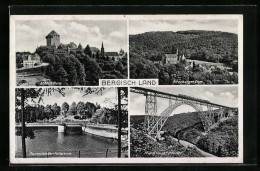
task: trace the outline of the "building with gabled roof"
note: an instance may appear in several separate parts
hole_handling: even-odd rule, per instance
[[[114,59],[115,61],[119,61],[125,54],[123,50],[121,49],[119,53],[117,52],[105,52],[104,46],[102,41],[101,49],[101,53],[100,54],[102,58],[107,57],[110,59]]]
[[[24,55],[22,56],[23,60],[23,67],[26,68],[32,68],[38,64],[41,64],[41,60],[39,55],[36,53],[32,54]]]
[[[169,54],[165,54],[165,63],[168,64],[176,64],[180,62],[181,61],[187,60],[186,59],[184,55],[185,54],[179,54],[178,51],[178,47],[176,53]]]

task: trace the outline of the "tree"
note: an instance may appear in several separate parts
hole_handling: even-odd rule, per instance
[[[77,106],[76,102],[73,102],[70,107],[68,113],[70,115],[76,115],[77,113]]]
[[[82,101],[78,102],[77,107],[77,114],[81,115],[85,115],[85,110],[84,106],[85,108],[84,102],[80,102]]]
[[[23,63],[22,65],[23,62],[23,59],[21,55],[22,54],[17,53],[16,56],[16,67],[19,68],[23,67]]]
[[[68,85],[68,77],[67,79],[68,75],[66,71],[65,71],[63,67],[61,67],[57,70],[56,74],[55,79],[57,82],[61,82],[62,85]]]
[[[91,57],[85,56],[83,60],[83,64],[85,69],[86,77],[87,86],[88,85],[96,85],[98,84],[98,80],[101,76],[101,71],[102,71],[97,62],[96,61],[96,60],[89,58]]]
[[[52,110],[55,116],[59,115],[60,113],[60,107],[56,104],[58,103],[54,103],[51,107]]]
[[[44,114],[46,119],[50,119],[53,118],[54,114],[53,116],[53,113],[51,109],[51,105],[48,105],[48,103],[44,109]]]
[[[77,72],[79,83],[79,85],[85,85],[86,83],[86,79],[85,81],[86,76],[85,69],[83,65],[81,63],[79,67],[78,65]]]
[[[90,118],[92,117],[92,114],[93,116],[97,108],[95,105],[95,104],[88,102],[86,103],[85,104],[85,108],[87,117]]]
[[[78,77],[76,69],[74,69],[70,71],[69,75],[68,79],[69,77],[68,81],[69,85],[75,86],[73,85],[78,85],[79,83]]]
[[[53,78],[53,77],[55,73],[54,67],[52,65],[48,65],[46,68],[45,73],[46,75],[52,78]]]
[[[22,128],[21,132],[22,138],[22,148],[23,158],[26,158],[26,149],[25,138],[28,137],[32,138],[35,136],[32,136],[33,132],[34,131],[29,131],[29,129],[25,127],[25,104],[28,98],[30,98],[32,102],[35,102],[35,99],[38,99],[38,103],[42,101],[42,96],[46,95],[50,95],[53,91],[57,91],[58,92],[64,96],[63,89],[61,88],[50,88],[44,89],[40,88],[38,89],[30,88],[26,89],[20,88],[22,89],[18,88],[15,90],[16,104],[16,108],[21,108],[20,112],[21,118],[20,116],[22,123]],[[18,133],[17,133],[18,135],[20,134]]]
[[[81,43],[79,43],[78,48],[80,50],[82,50],[82,46]]]
[[[69,109],[69,104],[66,102],[65,101],[62,105],[62,110],[64,114],[65,118],[67,115],[67,113]]]
[[[96,52],[96,59],[100,59],[99,54],[99,52]]]
[[[92,54],[91,49],[89,45],[88,44],[84,50],[84,53],[90,57],[92,56]]]

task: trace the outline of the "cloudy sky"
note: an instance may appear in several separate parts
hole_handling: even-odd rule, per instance
[[[102,41],[104,42],[105,51],[119,51],[122,47],[126,52],[127,38],[127,25],[126,21],[116,20],[103,21],[99,20],[83,20],[85,21],[79,20],[30,20],[17,20],[15,24],[16,44],[16,51],[27,51],[34,52],[37,46],[46,45],[46,41],[45,36],[54,30],[60,35],[60,43],[67,44],[73,42],[77,44],[81,43],[84,48],[88,44],[92,47],[96,47],[100,49]]]
[[[191,87],[181,87],[167,88],[163,87],[157,88],[148,88],[151,89],[159,91],[179,95],[177,94],[181,94],[191,96],[197,98],[208,100],[213,103],[214,103],[231,107],[238,107],[238,90],[237,86],[224,86],[226,87],[214,86],[207,87],[203,86],[200,87],[194,86]],[[130,93],[130,115],[144,115],[145,113],[145,96],[140,94],[132,93]],[[158,114],[159,114],[169,105],[169,101],[167,99],[157,98],[157,100]],[[191,112],[195,111],[193,108],[187,105],[183,105],[176,108],[176,110],[171,114],[176,114],[186,112]]]
[[[95,104],[97,103],[101,105],[101,107],[104,107],[113,108],[114,106],[117,102],[117,98],[116,89],[114,88],[104,88],[106,89],[102,90],[102,94],[100,93],[96,94],[96,93],[89,94],[85,96],[82,96],[86,93],[83,91],[79,91],[81,90],[68,88],[64,90],[65,96],[63,96],[59,93],[55,91],[49,96],[47,95],[45,95],[41,98],[43,98],[43,103],[41,100],[40,104],[46,106],[47,104],[51,104],[52,106],[55,102],[56,103],[60,106],[65,102],[66,102],[70,105],[73,103],[71,102],[75,102],[77,103],[81,101],[85,103],[88,102],[94,103]],[[29,98],[28,103],[29,104],[33,104]],[[122,104],[126,104],[126,102],[122,100]]]
[[[201,20],[133,20],[129,22],[129,33],[132,34],[138,34],[146,32],[155,31],[172,31],[177,32],[175,31],[196,30],[202,30],[219,31],[235,33],[237,34],[238,30],[238,21],[236,20],[214,20],[205,19]]]

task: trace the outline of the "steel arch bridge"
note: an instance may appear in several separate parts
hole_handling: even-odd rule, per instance
[[[214,124],[216,119],[228,117],[224,112],[214,112],[215,110],[220,109],[234,109],[229,107],[217,104],[212,103],[206,100],[196,98],[184,95],[176,95],[158,91],[139,87],[131,87],[130,92],[146,95],[145,114],[144,129],[148,135],[155,137],[159,133],[169,117],[173,111],[177,108],[182,105],[188,105],[194,108],[198,112],[203,125],[206,132],[210,126]],[[169,100],[169,105],[161,114],[157,115],[157,98],[165,98]],[[207,108],[207,112],[203,111],[203,106]]]

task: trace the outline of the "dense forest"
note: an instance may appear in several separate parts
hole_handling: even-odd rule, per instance
[[[237,35],[232,33],[221,32],[211,31],[194,31],[190,31],[168,32],[148,32],[141,34],[134,35],[130,35],[129,41],[130,43],[130,52],[136,57],[135,53],[147,59],[151,59],[152,55],[171,53],[178,48],[179,54],[184,54],[186,58],[193,59],[208,61],[213,62],[226,62],[229,60],[238,60],[238,44]]]
[[[70,106],[67,102],[63,102],[62,106],[57,105],[57,103],[52,104],[54,105],[47,104],[46,106],[42,105],[33,106],[31,105],[26,105],[25,108],[25,120],[27,123],[42,122],[56,122],[55,118],[56,120],[61,115],[64,121],[68,120],[68,116],[73,116],[73,118],[77,120],[88,119],[90,123],[99,124],[110,124],[117,125],[118,121],[118,111],[112,108],[108,108],[102,107],[98,104],[96,104],[88,102],[84,103],[85,102],[77,102],[79,103],[73,102]],[[122,114],[122,126],[127,128],[128,124],[128,111],[124,109],[121,110]],[[16,108],[16,123],[21,123],[21,109]]]
[[[236,34],[223,32],[209,31],[185,31],[173,32],[170,31],[166,32],[147,32],[142,34],[130,35],[129,41],[130,57],[130,78],[158,78],[160,84],[175,84],[174,81],[197,81],[199,82],[194,84],[229,84],[238,83],[238,78],[237,74],[238,70],[238,42]],[[164,54],[171,53],[176,53],[177,49],[179,54],[184,54],[186,59],[186,60],[176,64],[165,64],[165,58]],[[196,62],[190,62],[187,60],[193,60],[204,61],[223,64],[224,68],[212,67],[204,64],[200,65]]]
[[[219,157],[232,157],[237,156],[238,152],[238,122],[237,111],[235,111],[232,116],[218,120],[212,125],[208,131],[205,130],[198,112],[186,113],[182,114],[174,115],[169,118],[165,124],[163,130],[167,130],[168,134],[178,138],[189,142],[195,145],[199,148],[203,150]],[[221,112],[228,113],[228,110],[223,111],[221,110],[217,110],[214,112]]]
[[[101,108],[100,104],[96,104],[88,102],[84,103],[85,102],[77,102],[79,103],[73,102],[70,106],[67,102],[63,102],[62,106],[57,105],[57,103],[52,104],[54,105],[48,104],[46,106],[42,105],[35,105],[37,106],[27,105],[25,107],[25,119],[27,123],[31,123],[41,121],[52,120],[56,118],[61,115],[65,117],[71,115],[76,116],[73,118],[78,119],[83,119],[90,118],[95,114],[96,110]],[[16,122],[19,123],[21,122],[21,109],[17,108],[16,109]]]
[[[69,86],[80,85],[98,85],[98,79],[112,79],[116,78],[121,79],[127,77],[127,55],[125,54],[119,61],[115,61],[115,57],[110,59],[108,56],[101,58],[99,52],[95,53],[92,53],[91,49],[88,45],[83,51],[76,51],[78,52],[71,51],[68,56],[63,54],[52,54],[45,51],[40,47],[36,49],[36,53],[41,57],[41,61],[50,64],[46,67],[42,67],[38,69],[52,80],[52,81],[60,83],[64,86],[69,85]],[[22,53],[17,51],[16,56],[16,64],[17,68],[22,67]]]

